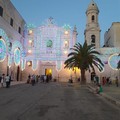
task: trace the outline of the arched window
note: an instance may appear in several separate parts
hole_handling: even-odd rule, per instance
[[[95,19],[95,16],[93,14],[91,19],[93,23]]]
[[[3,16],[3,9],[0,5],[0,16]]]
[[[91,35],[91,44],[95,45],[96,36],[95,35]]]

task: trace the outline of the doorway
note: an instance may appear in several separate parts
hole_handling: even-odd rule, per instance
[[[52,75],[52,70],[50,69],[45,69],[45,75]]]
[[[17,79],[16,77],[17,81],[19,81],[19,77],[20,67],[18,65],[17,70]]]
[[[45,69],[45,75],[46,75],[48,80],[52,80],[52,69],[47,69],[49,68]]]

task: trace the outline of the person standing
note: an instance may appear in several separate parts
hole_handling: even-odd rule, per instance
[[[1,82],[1,86],[4,87],[5,83],[5,74],[2,74]]]
[[[7,74],[6,78],[5,76],[6,84],[6,88],[10,87],[9,86],[9,75]]]

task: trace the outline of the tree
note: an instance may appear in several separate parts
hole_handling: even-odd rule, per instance
[[[64,62],[65,66],[65,68],[71,68],[78,67],[79,70],[80,68],[81,74],[81,84],[86,84],[86,80],[85,73],[88,69],[90,72],[92,68],[92,71],[95,71],[94,66],[95,66],[101,71],[103,68],[104,64],[102,62],[97,56],[101,54],[97,51],[96,51],[94,46],[92,45],[87,45],[86,40],[83,45],[83,47],[80,43],[76,43],[73,48],[69,48],[72,50],[71,53],[68,54],[68,59]]]

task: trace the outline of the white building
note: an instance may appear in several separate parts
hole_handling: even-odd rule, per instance
[[[104,39],[104,45],[107,47],[120,47],[120,22],[113,22],[111,26],[108,30],[108,31],[105,32]]]

